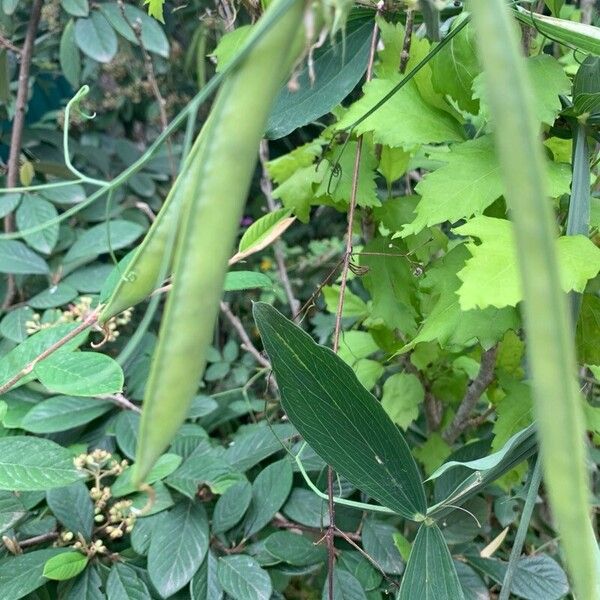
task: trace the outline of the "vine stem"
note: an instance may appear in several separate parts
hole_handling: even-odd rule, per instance
[[[24,42],[20,55],[21,61],[18,79],[18,84],[15,107],[15,112],[11,134],[6,183],[8,188],[13,188],[17,187],[19,172],[19,161],[22,145],[22,141],[28,97],[30,68],[32,59],[34,43],[40,19],[43,0],[34,0],[31,11]],[[10,273],[7,278],[7,290],[1,307],[5,309],[10,306],[14,297],[16,290],[14,275]],[[6,233],[11,233],[14,229],[14,215],[10,213],[4,217],[4,229]]]
[[[356,207],[359,176],[359,170],[362,152],[363,136],[358,136],[352,179],[351,194],[347,216],[348,225],[346,235],[346,245],[342,265],[339,296],[335,319],[335,325],[332,344],[333,350],[337,355],[340,340],[345,292],[347,285],[349,267],[353,249],[352,241],[354,216]],[[327,489],[329,522],[326,535],[328,555],[328,594],[329,600],[334,600],[334,585],[333,572],[335,564],[335,549],[334,545],[336,529],[335,522],[334,479],[334,473],[332,467],[328,465],[327,476]],[[374,23],[366,74],[366,82],[372,79],[374,61],[377,44],[379,29],[377,22]],[[379,2],[378,7],[378,12],[383,8],[383,2]]]

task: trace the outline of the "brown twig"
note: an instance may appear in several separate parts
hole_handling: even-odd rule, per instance
[[[274,254],[280,279],[286,295],[294,320],[297,320],[297,316],[299,311],[300,303],[295,296],[290,281],[285,260],[285,255],[282,242],[278,240],[273,244]],[[267,140],[262,140],[259,149],[259,157],[262,169],[262,173],[260,183],[261,189],[266,199],[269,211],[273,212],[279,208],[272,195],[273,190],[272,183],[267,171],[266,165],[269,159],[269,148]]]
[[[339,348],[345,292],[347,286],[348,274],[353,248],[353,227],[357,198],[360,165],[362,152],[363,136],[358,136],[352,178],[351,194],[347,216],[346,246],[343,258],[338,302],[335,319],[335,325],[332,343],[333,351],[337,353]],[[334,480],[334,473],[332,467],[328,465],[327,476],[328,510],[329,522],[327,530],[328,566],[328,600],[333,600],[334,596],[333,572],[335,564],[335,549],[334,544],[336,528],[335,523]],[[372,35],[366,77],[367,82],[372,79],[373,66],[377,44],[379,30],[377,22],[375,22]],[[381,1],[378,6],[379,11],[383,5]]]
[[[220,307],[221,311],[235,330],[242,341],[242,347],[253,356],[262,367],[269,369],[271,369],[271,364],[258,350],[251,341],[249,336],[238,317],[232,313],[228,304],[222,301],[221,302]]]
[[[123,0],[118,0],[118,4],[123,18],[131,29],[137,41],[142,53],[147,78],[159,108],[159,114],[162,132],[168,127],[168,116],[166,110],[166,102],[160,90],[157,80],[151,56],[143,43],[142,34],[142,24],[139,18],[132,22],[128,17],[125,10],[125,4]],[[175,179],[176,175],[176,171],[171,141],[169,137],[167,144],[172,178]]]
[[[479,371],[476,377],[470,383],[463,399],[453,420],[443,433],[443,437],[446,442],[450,444],[454,442],[463,431],[468,427],[470,414],[475,407],[482,394],[494,379],[494,372],[498,350],[498,346],[496,345],[483,353]]]
[[[34,43],[40,19],[43,0],[34,0],[32,5],[22,50],[20,54],[21,62],[18,79],[18,84],[15,105],[15,111],[12,128],[7,168],[6,187],[12,188],[17,186],[19,174],[19,161],[22,145],[22,141],[28,97],[30,68],[32,59]],[[2,305],[3,310],[10,306],[16,292],[15,280],[13,274],[9,274],[7,278],[7,288]],[[14,230],[14,215],[10,213],[4,217],[4,230],[8,233]]]
[[[137,413],[141,413],[141,409],[136,405],[131,402],[121,393],[117,393],[115,394],[111,394],[98,396],[98,398],[103,400],[107,400],[126,410],[129,410]]]
[[[320,528],[305,526],[288,520],[280,514],[277,514],[271,523],[274,526],[281,529],[297,530],[309,533],[319,534],[321,532]],[[361,540],[360,534],[353,532],[343,532],[336,528],[335,536],[357,541]]]
[[[0,395],[4,394],[10,389],[21,379],[31,373],[37,364],[47,358],[81,333],[92,326],[97,323],[100,310],[96,309],[89,314],[81,323],[62,338],[53,344],[37,356],[15,375],[6,382],[0,386]]]
[[[19,548],[23,548],[54,540],[58,538],[58,532],[49,532],[20,541],[13,539],[13,541],[17,544]]]
[[[400,57],[399,71],[402,75],[405,73],[410,56],[414,18],[414,10],[408,9],[406,12],[406,18],[405,31],[402,50]]]
[[[13,44],[8,39],[3,36],[0,35],[0,46],[6,49],[10,50],[18,55],[21,55],[22,51],[22,50]]]

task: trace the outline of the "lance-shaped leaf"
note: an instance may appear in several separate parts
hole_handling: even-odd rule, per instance
[[[256,303],[253,312],[267,352],[271,360],[282,398],[282,404],[292,423],[315,451],[339,473],[353,484],[384,505],[407,518],[421,520],[426,508],[426,501],[419,473],[406,442],[381,405],[358,381],[352,369],[330,350],[315,343],[311,337],[266,303]]]
[[[438,526],[434,524],[430,526],[424,524],[420,527],[412,547],[409,559],[398,596],[398,600],[412,600],[416,598],[423,600],[464,600],[464,594],[453,562],[445,540]]]

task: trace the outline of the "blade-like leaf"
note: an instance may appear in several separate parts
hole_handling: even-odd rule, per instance
[[[408,563],[403,578],[398,600],[413,600],[417,598],[421,600],[464,600],[463,590],[457,575],[455,567],[443,536],[436,524],[430,526],[422,525],[419,530],[412,547]]]
[[[406,442],[381,405],[358,381],[353,370],[330,350],[315,343],[311,337],[269,305],[257,302],[254,306],[254,316],[275,373],[282,394],[282,404],[291,421],[314,450],[338,472],[359,488],[389,508],[408,518],[419,520],[426,511],[426,501],[419,473]]]

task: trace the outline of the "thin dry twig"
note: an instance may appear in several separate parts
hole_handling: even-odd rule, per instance
[[[96,309],[89,314],[81,323],[62,338],[53,344],[41,353],[16,374],[6,382],[0,386],[0,395],[4,394],[10,389],[21,379],[31,373],[37,364],[47,358],[81,333],[97,323],[100,311]]]
[[[11,51],[17,54],[17,55],[21,55],[22,51],[22,50],[13,44],[8,39],[3,36],[0,35],[0,47],[2,47]]]
[[[222,312],[239,336],[242,343],[242,347],[253,356],[262,367],[269,369],[271,369],[271,364],[258,350],[251,341],[249,336],[239,318],[232,313],[229,306],[226,302],[221,301],[220,308]]]
[[[285,260],[285,254],[282,242],[278,240],[273,244],[274,254],[278,270],[279,277],[283,286],[294,320],[297,321],[300,303],[295,297],[289,277]],[[259,149],[259,157],[262,169],[262,173],[260,183],[261,189],[266,199],[269,210],[271,213],[279,208],[272,195],[273,190],[271,180],[268,174],[266,166],[269,159],[269,148],[267,140],[262,140]]]
[[[353,248],[353,227],[357,198],[360,162],[362,153],[363,137],[358,136],[352,179],[351,194],[347,216],[348,225],[346,235],[346,246],[342,266],[338,304],[336,312],[333,340],[333,351],[337,353],[339,348],[345,292],[347,286],[348,274]],[[328,465],[327,477],[328,512],[329,522],[327,530],[328,566],[328,594],[329,600],[333,600],[334,596],[333,572],[335,561],[335,549],[334,544],[336,528],[335,523],[334,482],[334,473],[332,468]],[[372,79],[373,66],[377,44],[379,30],[377,21],[373,28],[366,78],[367,83]],[[383,3],[379,2],[378,10],[382,9]]]
[[[444,439],[448,444],[453,443],[464,430],[468,427],[470,414],[475,407],[482,394],[494,379],[494,372],[498,350],[498,346],[496,345],[483,353],[479,371],[476,377],[470,383],[453,420],[448,426],[442,434]]]
[[[410,56],[414,19],[414,10],[408,9],[406,12],[406,17],[405,32],[400,59],[399,71],[402,75],[405,73]]]
[[[20,54],[21,62],[18,79],[18,84],[15,105],[15,114],[13,120],[7,169],[6,187],[11,188],[18,186],[19,168],[19,161],[22,145],[22,141],[29,88],[29,77],[35,39],[40,19],[43,0],[34,0],[32,7],[22,50]],[[4,310],[11,305],[16,292],[14,276],[10,273],[7,278],[7,288],[2,305]],[[8,233],[14,230],[14,215],[10,213],[4,217],[4,230]]]
[[[271,523],[274,526],[281,529],[286,529],[302,531],[309,533],[319,534],[321,531],[319,528],[306,526],[290,521],[278,513]],[[353,532],[344,532],[336,528],[336,532],[335,533],[337,537],[341,537],[348,540],[360,541],[361,537],[360,534]]]
[[[98,396],[99,399],[111,401],[112,402],[121,408],[132,411],[137,413],[141,413],[141,409],[130,401],[121,393],[117,393],[115,394],[111,394]]]

